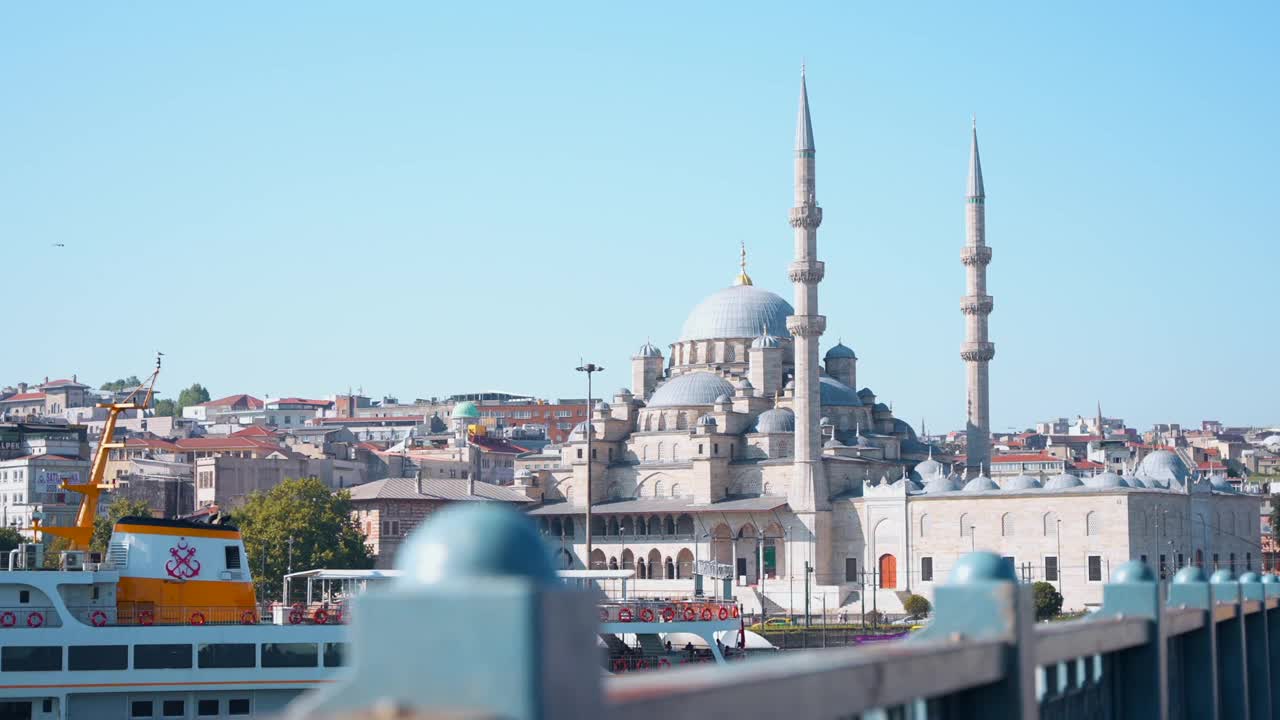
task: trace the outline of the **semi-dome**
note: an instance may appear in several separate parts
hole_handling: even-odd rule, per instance
[[[1107,471],[1096,475],[1085,478],[1084,482],[1086,486],[1096,489],[1106,489],[1128,487],[1130,486],[1123,477],[1111,471]]]
[[[1225,475],[1214,474],[1209,476],[1209,480],[1214,491],[1229,493],[1234,493],[1238,491],[1230,484]]]
[[[480,418],[480,413],[474,402],[469,401],[465,401],[455,405],[451,413],[451,418],[456,419],[476,419]]]
[[[761,433],[790,433],[795,431],[795,417],[792,410],[785,408],[777,408],[763,411],[758,417],[755,424],[754,432]]]
[[[696,425],[716,428],[717,424],[716,418],[708,414],[704,414],[698,418]]]
[[[1082,486],[1085,484],[1076,476],[1065,472],[1051,478],[1045,483],[1044,488],[1051,490],[1059,490]]]
[[[819,380],[820,386],[820,401],[823,406],[862,406],[863,404],[858,395],[853,389],[829,376],[821,376]]]
[[[708,372],[694,372],[677,376],[664,383],[654,393],[647,404],[649,408],[661,407],[713,405],[721,395],[730,396],[735,392],[733,386],[721,376]]]
[[[1024,474],[1020,474],[1012,478],[1005,483],[1003,489],[1009,491],[1016,491],[1035,490],[1043,488],[1040,481],[1035,477]]]
[[[588,421],[581,421],[570,431],[568,438],[570,441],[579,440],[586,440],[586,429],[588,425]]]
[[[755,338],[767,332],[785,332],[787,317],[794,314],[793,307],[780,296],[752,285],[743,284],[725,288],[714,293],[696,306],[685,321],[680,337],[680,341],[726,338]]]
[[[637,353],[636,357],[662,357],[661,350],[650,342],[646,341],[641,347]]]
[[[1154,482],[1167,485],[1171,482],[1179,486],[1185,486],[1192,475],[1183,460],[1176,454],[1168,450],[1157,450],[1147,455],[1141,462],[1136,470],[1136,474],[1150,485]]]
[[[856,359],[856,355],[852,349],[839,342],[827,351],[824,357],[825,360],[840,359]]]
[[[991,479],[984,475],[980,474],[970,480],[963,486],[963,490],[968,492],[979,491],[998,490],[999,486]]]

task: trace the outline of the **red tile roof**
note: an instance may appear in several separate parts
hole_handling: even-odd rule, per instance
[[[1072,463],[1073,466],[1078,469],[1087,469],[1091,470],[1098,469],[1102,469],[1106,466],[1104,464],[1088,460],[1077,460]]]
[[[0,402],[17,402],[41,400],[45,399],[46,394],[42,392],[28,392],[26,393],[17,393],[1,400]]]
[[[7,459],[3,462],[8,462],[16,460],[43,460],[66,461],[77,461],[81,459],[79,458],[54,454],[40,454],[36,455],[29,455]]]
[[[469,441],[489,452],[519,454],[529,451],[525,448],[514,444],[504,439],[498,439],[485,436],[474,436]]]
[[[214,436],[212,437],[188,438],[179,439],[175,443],[178,448],[189,451],[194,450],[246,450],[273,451],[282,450],[276,443],[266,442],[255,438],[245,437],[223,436]]]
[[[275,404],[283,404],[306,405],[318,407],[327,407],[333,403],[327,400],[316,400],[293,397],[283,398],[269,401]]]
[[[228,437],[252,437],[277,439],[283,434],[271,430],[263,426],[254,425],[242,430],[233,433]]]
[[[125,449],[137,448],[144,449],[153,449],[164,450],[170,452],[175,452],[179,451],[178,446],[169,441],[157,438],[145,438],[137,437],[135,438],[126,438],[124,441]]]
[[[37,386],[38,388],[47,389],[69,386],[74,387],[88,387],[88,386],[71,379],[54,379],[56,380],[49,381]]]
[[[257,398],[247,394],[239,394],[213,400],[200,404],[200,406],[207,407],[229,407],[237,405],[244,405],[249,409],[259,409],[263,408],[263,402]]]
[[[1063,459],[1046,454],[1015,454],[995,456],[991,458],[991,464],[1002,463],[1017,463],[1040,462],[1063,462]]]

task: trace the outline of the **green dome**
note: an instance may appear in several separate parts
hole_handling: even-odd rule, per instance
[[[474,402],[468,401],[464,401],[454,406],[451,415],[451,419],[479,419],[480,413]]]

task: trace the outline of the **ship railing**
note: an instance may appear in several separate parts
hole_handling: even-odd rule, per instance
[[[273,624],[276,606],[268,604],[252,607],[234,606],[184,605],[159,605],[126,602],[113,606],[92,605],[68,607],[71,617],[81,623],[94,627],[126,626],[225,625]],[[338,624],[346,622],[344,607],[332,605],[324,606],[318,605],[312,608],[297,606],[285,609],[284,624]]]
[[[740,607],[732,600],[701,598],[682,598],[664,599],[644,598],[639,599],[616,601],[607,601],[599,603],[600,622],[663,622],[726,621],[740,618]]]
[[[23,605],[10,607],[0,607],[0,631],[24,629],[35,629],[43,627],[60,627],[63,623],[57,611],[54,607]]]

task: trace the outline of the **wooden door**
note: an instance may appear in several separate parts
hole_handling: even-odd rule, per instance
[[[886,589],[891,589],[896,588],[897,584],[896,575],[896,556],[889,554],[885,554],[880,557],[879,562],[880,587]]]

